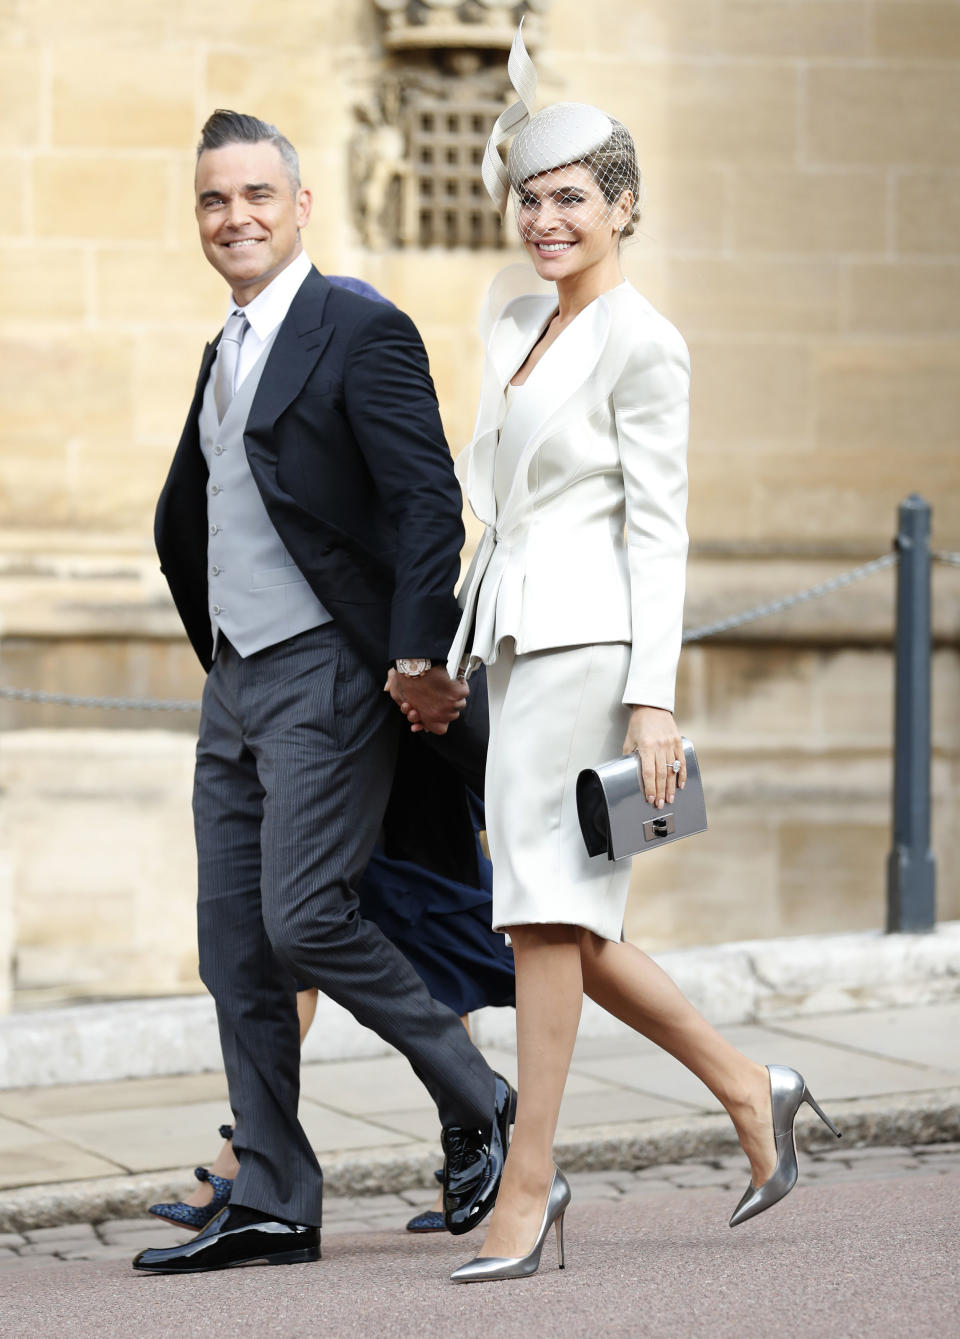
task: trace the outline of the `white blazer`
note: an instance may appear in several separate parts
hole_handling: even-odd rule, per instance
[[[474,512],[487,527],[459,592],[464,614],[447,662],[451,675],[480,661],[492,662],[502,637],[514,636],[518,653],[591,643],[628,642],[633,646],[623,702],[673,709],[685,583],[689,357],[681,334],[626,281],[589,304],[547,349],[505,412],[505,389],[556,309],[556,296],[523,296],[508,303],[489,332],[481,396],[473,440],[458,457],[456,470]],[[513,474],[509,489],[501,482],[498,508],[495,480]]]

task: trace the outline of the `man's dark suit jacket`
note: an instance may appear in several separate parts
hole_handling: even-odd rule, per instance
[[[402,656],[445,660],[460,614],[453,595],[462,543],[461,497],[443,432],[425,350],[414,325],[401,311],[334,286],[313,268],[298,291],[273,343],[247,422],[244,439],[250,468],[274,527],[308,583],[377,675],[385,677],[391,661]],[[157,507],[154,533],[160,564],[189,637],[205,670],[211,668],[213,651],[207,589],[207,468],[199,444],[198,416],[217,341],[206,347],[186,424]],[[475,842],[463,785],[433,750],[424,755],[424,739],[405,730],[386,826],[390,851],[462,880],[476,870]]]

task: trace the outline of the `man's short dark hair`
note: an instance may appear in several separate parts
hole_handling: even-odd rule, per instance
[[[221,148],[231,144],[268,142],[274,145],[278,150],[294,189],[299,190],[301,185],[298,154],[290,141],[273,125],[253,116],[225,109],[216,109],[207,120],[202,129],[197,151],[197,162],[204,152]]]

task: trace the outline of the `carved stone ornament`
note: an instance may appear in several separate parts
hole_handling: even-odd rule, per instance
[[[373,0],[386,19],[384,41],[388,50],[423,50],[434,47],[452,48],[457,46],[509,50],[519,20],[526,15],[525,38],[528,46],[535,46],[539,35],[539,19],[552,8],[553,0],[527,0],[523,3],[503,3],[496,0]]]
[[[441,247],[500,248],[507,244],[507,234],[483,187],[480,167],[486,140],[510,90],[506,73],[499,60],[494,68],[485,69],[480,55],[461,50],[448,54],[441,67],[406,64],[384,75],[372,103],[354,108],[359,125],[351,155],[355,219],[366,246],[375,251],[393,247]]]

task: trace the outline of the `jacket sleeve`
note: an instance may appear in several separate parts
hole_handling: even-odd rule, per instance
[[[686,462],[689,420],[689,356],[681,335],[667,322],[662,320],[632,354],[614,390],[614,407],[625,493],[627,546],[631,596],[632,652],[623,703],[648,705],[673,710],[677,666],[680,652],[688,538],[685,523],[687,496]]]
[[[460,616],[453,592],[460,568],[459,557],[464,540],[461,496],[442,426],[426,352],[413,322],[400,310],[378,305],[354,330],[345,356],[344,385],[346,415],[382,504],[395,526],[395,577],[387,657],[429,657],[437,662],[445,659]]]

